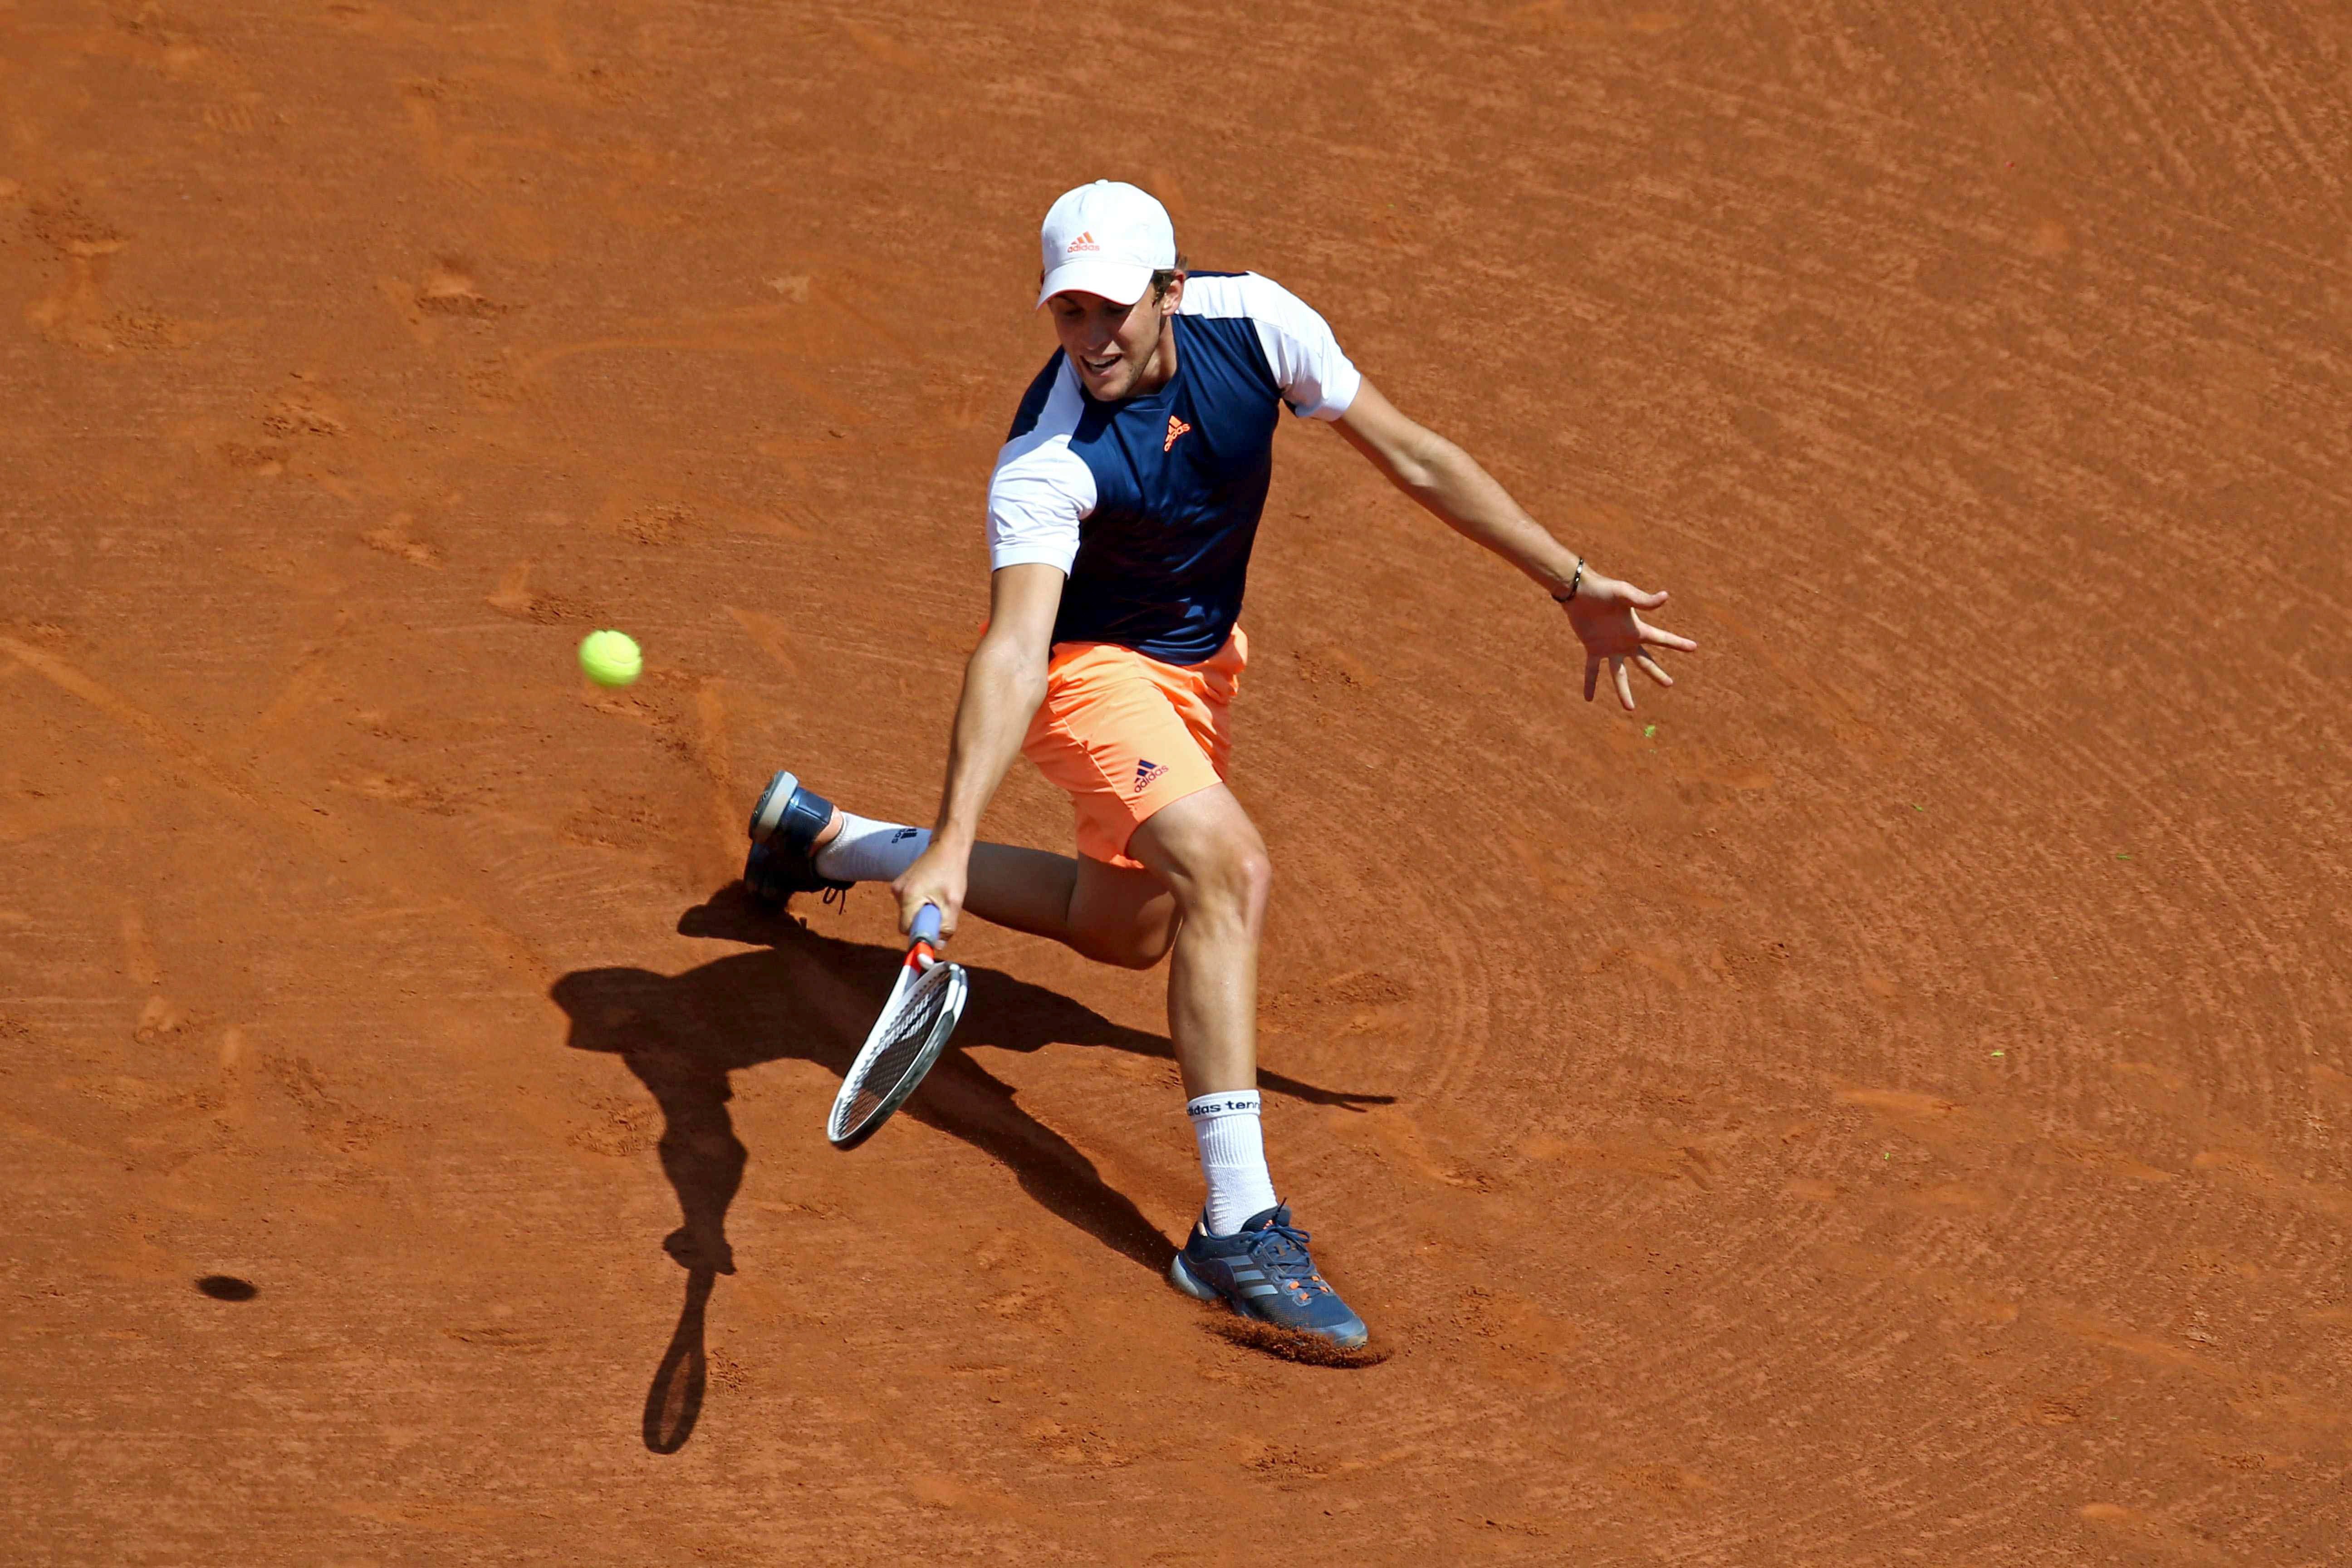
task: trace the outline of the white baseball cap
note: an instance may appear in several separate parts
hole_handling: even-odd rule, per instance
[[[1133,184],[1102,179],[1067,191],[1052,205],[1040,231],[1044,277],[1037,304],[1066,289],[1088,292],[1119,304],[1132,304],[1147,291],[1153,271],[1176,268],[1177,253],[1171,220],[1160,201]]]

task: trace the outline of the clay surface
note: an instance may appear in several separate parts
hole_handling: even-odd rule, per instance
[[[0,1507],[11,1562],[64,1564],[1079,1563],[2313,1565],[2342,1560],[2352,1398],[2347,520],[2352,484],[2352,26],[2316,0],[1812,0],[1062,6],[548,0],[23,0],[0,7]],[[1662,621],[1705,645],[1634,716],[1581,703],[1576,645],[1541,595],[1422,515],[1325,428],[1286,423],[1249,599],[1238,782],[1278,865],[1263,1039],[1275,1174],[1387,1358],[1340,1369],[1270,1355],[1160,1282],[1199,1180],[1160,1015],[1162,981],[974,927],[961,1041],[899,1122],[851,1156],[824,1143],[823,1111],[896,958],[886,896],[765,917],[732,888],[755,790],[780,765],[869,816],[929,819],[961,664],[985,606],[982,496],[994,447],[1051,335],[1029,308],[1045,205],[1098,174],[1162,195],[1195,266],[1262,269],[1320,307],[1365,371],[1609,571],[1675,594]],[[996,837],[1063,848],[1066,806],[1023,770],[991,815]],[[588,687],[572,649],[608,625],[645,646],[637,686]]]

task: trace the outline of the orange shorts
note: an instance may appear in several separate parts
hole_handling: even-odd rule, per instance
[[[1055,644],[1048,668],[1047,691],[1025,738],[1023,752],[1073,799],[1076,821],[1076,847],[1083,856],[1117,866],[1140,867],[1124,852],[1135,829],[1164,806],[1225,780],[1230,754],[1228,709],[1246,660],[1247,638],[1237,626],[1215,655],[1194,666],[1173,666],[1116,644],[1080,642]]]

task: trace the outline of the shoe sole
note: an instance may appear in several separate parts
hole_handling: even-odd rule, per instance
[[[1181,1293],[1204,1303],[1223,1303],[1236,1316],[1253,1322],[1266,1322],[1269,1327],[1321,1340],[1340,1350],[1352,1351],[1361,1349],[1369,1341],[1368,1331],[1348,1338],[1311,1329],[1291,1328],[1259,1318],[1249,1312],[1240,1304],[1193,1275],[1185,1265],[1181,1250],[1172,1256],[1168,1273],[1169,1282]]]
[[[789,772],[780,771],[773,775],[754,807],[748,831],[753,843],[765,843],[776,830],[799,787],[796,776]]]
[[[756,869],[761,860],[761,846],[755,844],[747,858],[742,881],[744,888],[753,900],[763,905],[772,907],[782,905],[789,897],[789,893],[780,889]]]
[[[1201,1280],[1186,1268],[1182,1252],[1179,1250],[1172,1258],[1168,1272],[1169,1280],[1175,1289],[1197,1300],[1207,1302],[1224,1302],[1238,1314],[1246,1316],[1239,1307],[1213,1287]]]

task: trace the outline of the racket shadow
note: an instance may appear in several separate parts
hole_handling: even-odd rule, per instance
[[[704,1332],[705,1311],[714,1283],[714,1271],[706,1266],[690,1268],[685,1304],[671,1341],[649,1386],[642,1418],[642,1437],[646,1447],[656,1454],[674,1454],[685,1446],[698,1422],[707,1384],[707,1359]]]

